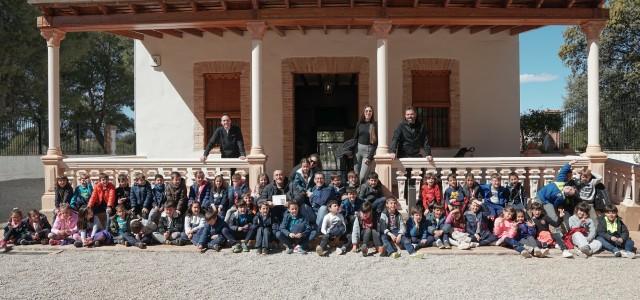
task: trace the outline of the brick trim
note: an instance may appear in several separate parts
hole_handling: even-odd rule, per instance
[[[430,58],[420,58],[416,59],[411,59],[403,60],[403,108],[412,105],[412,80],[411,71],[416,70],[422,70],[426,71],[433,70],[447,70],[451,71],[449,84],[451,105],[450,108],[450,125],[449,123],[450,144],[449,148],[459,148],[461,143],[461,120],[460,113],[461,109],[460,88],[460,72],[459,61],[454,59]]]
[[[376,104],[369,101],[369,60],[365,57],[311,57],[309,58],[299,57],[287,58],[282,60],[282,73],[283,141],[283,169],[287,170],[293,167],[295,137],[294,118],[295,110],[293,73],[358,73],[358,106],[360,111],[367,104]]]
[[[194,90],[193,101],[188,104],[194,116],[194,151],[203,150],[205,146],[205,127],[206,123],[205,116],[205,86],[204,74],[211,73],[240,73],[240,102],[242,129],[247,154],[251,146],[249,141],[251,141],[251,116],[250,85],[250,63],[239,61],[211,61],[209,62],[200,62],[194,63],[193,72]]]

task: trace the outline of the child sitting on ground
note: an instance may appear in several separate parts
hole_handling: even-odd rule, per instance
[[[77,222],[78,233],[73,236],[75,240],[74,245],[76,247],[91,247],[93,246],[98,247],[102,245],[106,245],[111,244],[112,238],[109,232],[102,227],[98,219],[94,215],[91,209],[87,208],[86,206],[82,206],[78,211],[78,224]]]
[[[240,202],[237,206],[237,211],[234,212],[230,218],[229,227],[235,241],[239,239],[240,243],[232,244],[233,253],[248,252],[250,251],[248,247],[247,243],[252,237],[253,229],[252,225],[254,216],[253,213],[248,210],[248,205],[244,202]],[[248,198],[251,198],[249,193],[247,193]]]
[[[131,189],[128,176],[123,174],[119,174],[117,179],[118,183],[118,187],[116,189],[116,205],[123,204],[126,210],[130,210],[131,206],[130,199]]]
[[[91,197],[93,190],[93,185],[91,182],[89,175],[85,173],[81,175],[79,180],[80,184],[75,188],[70,204],[73,209],[76,210],[83,206],[88,206],[90,197]]]
[[[151,187],[144,174],[140,173],[136,173],[134,176],[134,184],[131,188],[130,199],[131,211],[135,217],[141,217],[143,214],[143,210],[145,202],[152,202],[153,193]]]
[[[274,230],[274,225],[271,218],[270,213],[270,207],[266,201],[264,201],[259,204],[259,212],[253,219],[253,228],[256,239],[255,247],[257,248],[257,253],[260,255],[265,255],[269,254],[270,248],[270,243],[272,239],[272,234]]]
[[[3,238],[0,242],[0,247],[4,253],[12,249],[8,244],[11,243],[18,245],[29,245],[28,241],[32,238],[29,234],[27,223],[23,219],[23,214],[21,210],[17,208],[13,208],[9,220],[4,228],[4,233]]]
[[[433,244],[440,249],[450,249],[451,247],[449,241],[449,232],[445,231],[445,225],[446,217],[444,211],[444,206],[435,204],[432,209],[432,211],[428,214],[426,218],[428,229],[429,235],[433,236],[434,240]]]
[[[540,242],[540,248],[547,249],[555,244],[562,250],[562,256],[565,258],[570,258],[574,256],[567,248],[562,238],[562,235],[558,232],[551,233],[550,226],[557,227],[561,224],[561,221],[553,221],[550,217],[546,215],[542,203],[534,202],[530,204],[531,216],[531,220],[535,225],[537,242]]]
[[[429,234],[426,220],[423,217],[423,213],[422,208],[418,207],[411,208],[411,213],[406,225],[407,237],[410,241],[415,249],[417,250],[421,248],[424,248],[430,245],[434,242],[434,237]]]
[[[39,243],[43,245],[48,244],[48,235],[51,231],[51,226],[46,216],[35,209],[28,212],[29,217],[28,221],[28,229],[31,236],[30,243],[35,244]]]
[[[288,211],[286,212],[280,225],[279,231],[276,235],[279,241],[287,247],[286,253],[291,255],[294,251],[300,254],[306,254],[308,240],[311,229],[309,223],[300,212],[298,203],[295,201],[290,201],[288,204]]]
[[[512,248],[521,254],[525,258],[531,258],[533,249],[534,248],[525,248],[525,246],[515,240],[517,233],[517,225],[515,221],[515,209],[512,207],[507,207],[502,211],[501,216],[496,218],[493,230],[494,235],[499,239],[494,243],[498,246],[502,246]]]
[[[100,221],[102,226],[107,227],[107,223],[108,219],[112,216],[113,211],[112,211],[115,206],[115,187],[109,180],[109,176],[103,173],[99,174],[99,181],[95,186],[89,201],[88,208],[92,208],[94,215],[98,217]]]
[[[357,197],[357,193],[354,188],[348,187],[345,193],[347,197],[342,200],[340,207],[340,212],[343,216],[347,225],[347,232],[348,234],[352,233],[353,223],[354,225],[355,216],[356,212],[360,210],[362,205],[362,201]]]
[[[113,217],[111,217],[109,231],[113,239],[114,243],[123,245],[127,247],[135,245],[135,242],[131,240],[132,237],[130,233],[130,222],[132,218],[131,214],[125,208],[123,204],[116,205],[115,213]]]
[[[377,172],[370,172],[367,180],[364,184],[360,186],[359,198],[363,201],[370,202],[375,212],[379,214],[384,210],[386,201],[384,195],[382,183],[379,180]]]
[[[154,184],[152,188],[152,197],[146,200],[142,212],[143,218],[148,218],[148,220],[157,223],[159,219],[160,215],[164,209],[164,205],[166,201],[164,178],[161,174],[156,174],[154,178]]]
[[[200,234],[199,240],[196,245],[198,250],[203,253],[208,249],[212,249],[217,252],[221,250],[223,245],[226,241],[229,238],[233,239],[226,223],[218,216],[219,212],[214,208],[212,208],[204,215],[207,223],[202,230],[202,234]]]
[[[469,235],[471,239],[470,245],[472,248],[480,246],[486,246],[492,244],[498,239],[489,228],[488,222],[488,218],[482,210],[482,202],[477,199],[471,199],[471,203],[470,208],[464,215],[466,223],[466,231]]]
[[[452,174],[447,177],[449,187],[444,191],[444,199],[447,206],[447,211],[451,211],[457,208],[461,214],[465,214],[464,213],[467,207],[467,204],[463,188],[459,186],[458,182],[455,175]]]
[[[64,203],[69,204],[71,203],[71,199],[74,192],[72,186],[69,182],[68,178],[65,176],[59,176],[56,181],[55,194],[55,200],[54,219],[60,212],[60,205]]]
[[[149,227],[149,224],[145,225],[144,220],[140,219],[133,219],[130,223],[130,229],[131,233],[130,234],[132,238],[130,238],[128,234],[125,234],[125,238],[127,239],[128,243],[131,243],[137,247],[141,249],[146,249],[147,245],[154,243],[153,242],[152,231]]]
[[[529,250],[533,249],[533,256],[542,258],[547,256],[549,252],[548,248],[541,249],[541,242],[536,240],[536,226],[534,222],[530,220],[528,222],[526,219],[526,214],[524,210],[516,209],[516,215],[517,233],[515,239],[517,242],[524,246],[524,248]]]
[[[346,187],[343,186],[341,177],[337,174],[333,174],[332,176],[331,174],[331,182],[330,186],[335,190],[335,194],[339,197],[337,198],[341,200],[346,191]]]
[[[332,239],[339,239],[341,243],[336,249],[336,253],[339,255],[346,253],[348,240],[346,237],[346,224],[343,215],[339,213],[339,206],[337,200],[330,200],[327,204],[328,208],[328,212],[324,217],[321,224],[321,231],[323,235],[319,245],[316,248],[316,253],[320,256],[326,256],[329,252],[327,248],[328,242]],[[344,239],[347,242],[342,243]]]
[[[242,177],[239,173],[235,173],[231,178],[231,185],[228,187],[226,203],[223,208],[227,210],[224,214],[225,218],[225,222],[228,223],[228,219],[236,208],[235,206],[242,201],[245,194],[249,194],[251,198],[249,189]],[[227,211],[232,210],[231,212]]]
[[[565,243],[571,243],[580,251],[574,251],[574,253],[580,256],[584,254],[587,257],[600,250],[602,246],[601,242],[595,239],[596,235],[596,230],[594,221],[589,216],[590,206],[583,202],[575,206],[575,214],[569,218],[569,225],[570,229],[565,236]]]
[[[255,206],[253,200],[250,193],[248,192],[247,192],[237,199],[236,199],[234,203],[230,203],[231,207],[228,207],[224,220],[229,224],[231,224],[231,217],[237,212],[238,206],[241,203],[245,205],[247,209],[247,212],[249,212],[253,214],[255,210]]]
[[[184,222],[184,217],[176,210],[176,202],[168,199],[164,206],[164,210],[161,214],[157,229],[157,232],[153,232],[153,236],[155,240],[162,244],[183,246],[185,244],[180,239],[181,233],[183,232]]]
[[[615,257],[619,257],[623,256],[627,258],[635,258],[634,245],[634,241],[629,236],[629,232],[626,226],[617,214],[618,212],[616,206],[609,204],[604,207],[604,215],[598,219],[597,234],[597,240],[601,243],[603,248],[613,253]]]
[[[378,249],[379,253],[383,253],[382,243],[380,239],[380,235],[378,230],[377,221],[372,211],[372,205],[368,202],[364,202],[361,211],[356,212],[352,231],[352,241],[353,247],[352,252],[360,243],[360,249],[364,258],[369,254],[368,247],[372,241],[375,249]]]
[[[191,243],[195,245],[199,239],[199,235],[206,224],[204,215],[202,213],[200,207],[201,207],[199,202],[192,202],[187,213],[185,217],[184,226],[184,232],[181,232],[181,239],[183,244]]]
[[[400,213],[397,209],[397,200],[394,198],[388,198],[386,201],[386,208],[381,214],[379,222],[380,230],[383,234],[381,238],[385,251],[380,255],[389,256],[393,258],[400,258],[399,247],[401,244],[410,255],[411,257],[422,258],[422,254],[417,254],[409,239],[405,236],[406,230],[405,224]]]
[[[434,205],[443,205],[442,197],[442,193],[439,185],[436,183],[436,179],[433,173],[427,173],[424,177],[423,184],[421,190],[422,207],[424,211],[425,216],[430,213],[433,209]]]
[[[195,184],[192,185],[189,190],[189,195],[188,206],[195,202],[199,203],[201,206],[205,203],[210,203],[211,191],[211,184],[205,177],[205,173],[200,170],[195,173]]]
[[[60,205],[60,212],[56,218],[52,227],[51,232],[48,237],[50,245],[63,245],[70,244],[74,242],[73,236],[77,233],[77,213],[70,208],[69,204],[64,203]]]
[[[452,245],[457,246],[459,250],[469,250],[471,247],[471,238],[469,234],[466,230],[465,218],[459,209],[453,209],[447,216],[443,230],[445,232],[450,234],[449,240]]]

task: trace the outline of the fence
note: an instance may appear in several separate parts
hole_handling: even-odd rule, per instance
[[[16,120],[6,121],[0,122],[0,156],[14,156],[45,155],[48,145],[48,128],[46,120],[18,119]],[[91,130],[78,123],[62,122],[61,135],[61,149],[64,154],[77,155],[98,155],[105,154],[105,150],[100,144]],[[116,153],[119,155],[135,155],[135,135],[133,132],[125,131],[116,133]]]

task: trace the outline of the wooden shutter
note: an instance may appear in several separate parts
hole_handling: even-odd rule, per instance
[[[412,102],[414,106],[444,107],[448,107],[450,104],[450,95],[449,84],[450,70],[412,70]]]

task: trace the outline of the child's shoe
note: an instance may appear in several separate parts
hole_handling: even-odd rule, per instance
[[[383,246],[381,246],[377,248],[377,253],[379,253],[381,255],[385,253],[385,250]]]
[[[458,249],[461,250],[469,250],[471,247],[471,243],[465,242],[463,241],[458,244]]]
[[[217,252],[220,252],[221,250],[221,246],[218,244],[214,244],[216,245],[213,245],[212,249]]]
[[[102,246],[102,242],[97,240],[93,242],[93,246],[95,247],[98,247]]]
[[[315,247],[317,248],[315,249],[318,256],[323,256],[324,251],[322,247],[319,245]]]
[[[363,257],[367,257],[368,255],[368,250],[367,246],[363,244],[360,249],[361,249],[362,255]]]
[[[533,256],[538,257],[543,257],[542,254],[542,250],[540,248],[536,247],[533,250]]]
[[[617,251],[614,253],[614,257],[621,257],[622,255],[620,251]]]
[[[25,239],[20,239],[18,243],[18,244],[23,245],[31,245],[32,243],[32,242]]]
[[[583,246],[579,248],[580,252],[581,252],[587,256],[590,256],[592,253],[590,246],[586,245],[584,246]]]
[[[443,244],[444,249],[451,249],[451,246],[449,242],[447,241],[446,240]]]
[[[49,240],[45,238],[44,238],[40,240],[41,245],[47,245],[49,242]]]
[[[415,253],[415,252],[411,254],[410,255],[411,258],[422,259],[424,258],[424,254]]]
[[[293,249],[291,248],[287,248],[286,250],[286,254],[292,254],[293,253]]]
[[[562,251],[562,257],[565,258],[573,258],[573,254],[568,250],[566,249]]]
[[[234,253],[238,253],[242,252],[242,248],[240,244],[239,245],[238,243],[234,245],[233,248],[232,252]]]
[[[243,252],[248,252],[250,251],[246,243],[247,242],[243,242],[242,241],[241,246]]]
[[[295,248],[295,252],[299,254],[307,254],[307,252],[299,245],[298,244]]]
[[[358,251],[357,245],[355,244],[353,245],[352,246],[351,252],[355,252],[354,253]]]
[[[55,246],[60,245],[60,241],[54,239],[50,239],[49,241],[49,245],[51,246]]]
[[[341,248],[336,248],[336,254],[341,255],[345,254],[346,252],[346,248],[344,247],[339,247]]]
[[[436,247],[438,247],[440,249],[444,249],[444,245],[442,241],[440,240],[442,239],[437,239],[435,243]]]
[[[125,247],[130,247],[131,245],[128,241],[124,241],[123,244]],[[169,240],[165,241],[169,243],[167,244],[171,244],[171,241],[167,241]]]
[[[622,256],[626,258],[635,259],[636,256],[635,253],[628,251],[624,251],[622,254]]]
[[[469,243],[471,248],[475,248],[479,247],[479,243],[475,242],[470,242],[472,243]]]
[[[261,255],[262,253],[262,248],[260,247],[258,247],[256,251],[258,255]]]
[[[401,254],[400,253],[396,251],[397,252],[395,252],[391,254],[390,253],[390,257],[396,259],[401,257]]]
[[[171,245],[172,243],[173,242],[169,240],[165,240],[164,244],[167,245]],[[126,241],[124,242],[125,244],[126,247]]]
[[[83,246],[83,242],[79,240],[78,240],[74,242],[74,246],[77,248],[81,248]]]
[[[549,253],[550,252],[548,248],[544,248],[546,249],[542,249],[541,255],[538,257],[543,258],[544,258],[548,257]]]
[[[531,253],[528,250],[524,249],[526,250],[522,250],[520,253],[521,256],[525,258],[530,258],[532,257]]]
[[[140,249],[146,249],[146,244],[142,242],[138,242],[137,244],[136,242],[136,247],[138,247]]]

